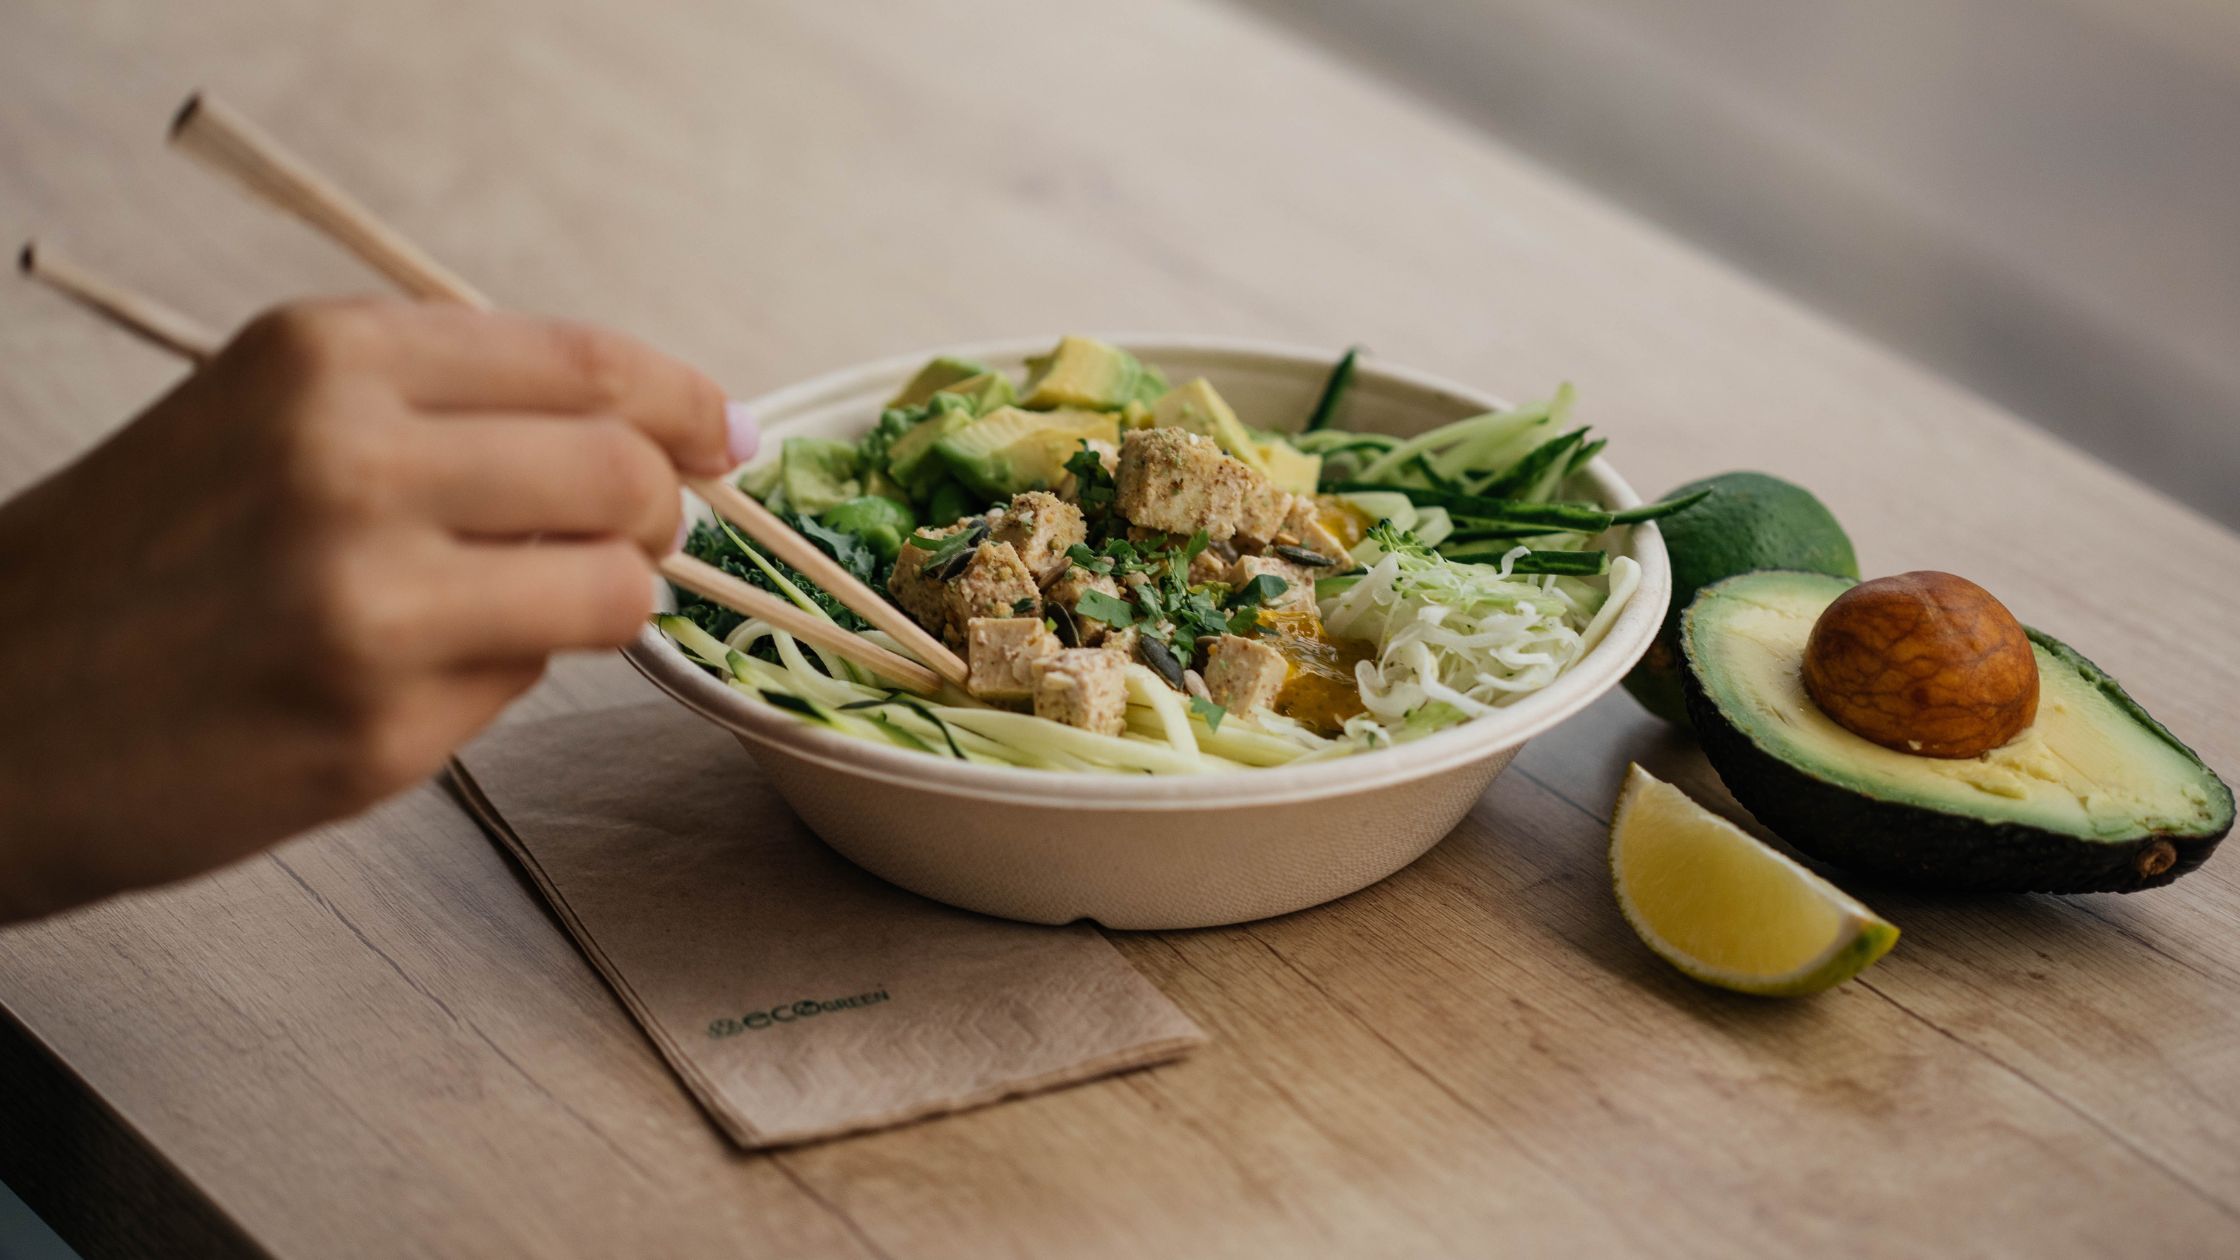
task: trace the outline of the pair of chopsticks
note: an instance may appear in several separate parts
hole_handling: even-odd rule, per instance
[[[678,553],[661,559],[659,571],[676,585],[830,651],[914,693],[933,694],[945,679],[962,687],[966,676],[965,662],[881,595],[744,492],[722,479],[692,478],[684,483],[721,517],[926,663],[921,665],[698,559]],[[490,300],[401,235],[240,114],[199,93],[189,98],[172,123],[173,145],[236,181],[274,207],[298,217],[415,297],[491,310]],[[200,365],[214,353],[218,339],[194,319],[103,278],[65,257],[33,243],[22,248],[20,269],[161,348]]]

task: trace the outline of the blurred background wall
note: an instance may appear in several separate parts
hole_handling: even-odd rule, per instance
[[[1908,0],[1799,4],[1762,0],[1244,0],[1585,182],[2225,522],[2240,527],[2240,5],[2226,0]],[[1487,319],[1517,318],[1489,294]]]

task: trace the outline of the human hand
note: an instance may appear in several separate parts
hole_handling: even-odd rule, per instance
[[[0,508],[0,921],[211,868],[317,823],[350,814],[422,778],[539,676],[549,653],[623,644],[651,612],[651,563],[676,545],[679,475],[718,475],[754,453],[751,422],[729,420],[722,392],[693,369],[618,334],[528,317],[387,300],[285,306],[253,322],[211,362],[77,463]]]

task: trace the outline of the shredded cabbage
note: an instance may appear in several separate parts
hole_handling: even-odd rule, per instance
[[[1408,738],[1487,714],[1551,683],[1587,650],[1589,625],[1599,630],[1637,583],[1637,565],[1622,556],[1612,564],[1609,597],[1554,577],[1511,576],[1512,565],[1529,550],[1515,547],[1496,565],[1448,562],[1407,532],[1382,526],[1371,534],[1382,553],[1361,576],[1339,583],[1319,607],[1331,634],[1373,642],[1377,655],[1357,665],[1356,680],[1369,715],[1390,739]]]

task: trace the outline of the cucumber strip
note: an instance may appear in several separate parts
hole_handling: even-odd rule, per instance
[[[1714,489],[1708,487],[1679,498],[1651,503],[1640,507],[1622,510],[1612,514],[1612,524],[1630,525],[1664,518],[1685,510],[1702,501],[1714,493]]]
[[[1599,576],[1609,571],[1608,552],[1597,550],[1583,551],[1555,549],[1536,549],[1516,558],[1509,571],[1513,575]],[[1442,552],[1441,557],[1449,562],[1498,565],[1515,546],[1495,550]]]
[[[1577,475],[1608,446],[1608,439],[1597,439],[1584,446],[1574,453],[1565,470],[1565,478]]]
[[[1327,428],[1352,380],[1361,348],[1356,346],[1348,348],[1332,369],[1317,401],[1304,426],[1304,432],[1313,432]]]
[[[1489,482],[1472,488],[1472,492],[1491,498],[1514,498],[1524,501],[1537,501],[1543,497],[1538,493],[1550,468],[1563,465],[1573,448],[1583,442],[1586,430],[1582,428],[1570,431],[1541,444]]]
[[[1419,506],[1444,506],[1455,516],[1496,528],[1539,526],[1542,532],[1555,531],[1597,533],[1615,524],[1634,524],[1662,518],[1692,506],[1713,492],[1708,488],[1680,498],[1613,512],[1580,502],[1531,503],[1513,499],[1500,499],[1446,491],[1357,481],[1341,483],[1333,488],[1340,493],[1398,489]]]
[[[1482,438],[1490,432],[1508,433],[1526,428],[1546,419],[1547,403],[1539,403],[1505,412],[1488,413],[1440,426],[1397,445],[1365,467],[1359,476],[1365,480],[1389,476],[1417,454],[1439,449],[1450,443],[1472,438]]]
[[[1415,524],[1410,530],[1423,545],[1436,549],[1454,533],[1454,523],[1449,513],[1443,507],[1431,506],[1419,510]]]
[[[656,614],[653,619],[655,626],[701,665],[718,670],[727,670],[727,651],[724,644],[688,618],[679,614]]]
[[[1340,493],[1398,489],[1419,506],[1444,506],[1454,516],[1473,518],[1503,527],[1538,526],[1544,532],[1551,530],[1592,533],[1599,532],[1612,524],[1612,513],[1585,503],[1530,503],[1512,499],[1497,499],[1457,492],[1410,487],[1395,487],[1366,482],[1347,482],[1335,487]]]

